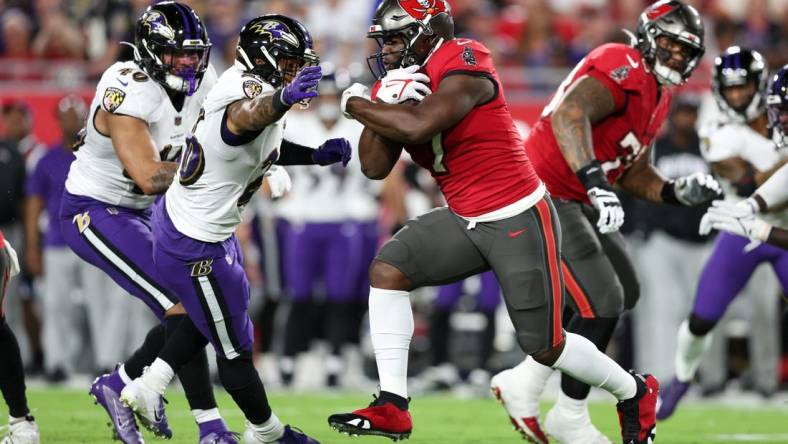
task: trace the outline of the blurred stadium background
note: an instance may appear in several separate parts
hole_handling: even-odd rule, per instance
[[[45,298],[44,280],[60,263],[42,259],[43,237],[49,229],[42,213],[24,229],[26,201],[37,194],[28,183],[44,153],[74,139],[101,72],[117,60],[130,59],[130,50],[118,42],[133,41],[134,23],[150,0],[0,0],[0,226],[23,256],[24,279],[17,279],[6,302],[6,314],[22,345],[35,415],[41,418],[45,442],[95,442],[103,437],[57,437],[47,427],[48,398],[73,399],[73,390],[86,391],[90,379],[124,357],[139,344],[154,319],[137,300],[116,293],[103,321],[90,311],[91,297],[76,278],[76,285],[62,287],[57,305]],[[647,0],[451,0],[459,36],[477,38],[493,51],[512,112],[525,134],[568,71],[590,50],[603,42],[627,40],[622,28],[632,29]],[[668,439],[661,442],[787,442],[788,334],[785,300],[770,269],[762,266],[716,332],[714,344],[701,369],[700,384],[693,397],[718,421],[707,427],[720,431],[720,418],[757,406],[776,410],[775,420],[757,428],[728,426],[727,436],[743,433],[739,438]],[[663,213],[641,203],[628,203],[626,231],[642,282],[641,305],[623,319],[609,353],[626,367],[648,370],[666,381],[672,373],[676,326],[689,312],[698,275],[712,242],[685,228],[698,222],[684,213]],[[362,326],[359,346],[346,349],[339,378],[332,381],[324,372],[328,348],[321,340],[320,328],[312,328],[307,352],[281,360],[289,308],[287,274],[275,244],[280,202],[271,202],[261,193],[242,230],[259,329],[258,365],[267,384],[275,390],[310,392],[331,389],[375,391],[374,365]],[[463,283],[457,308],[435,325],[438,289],[425,289],[416,296],[417,328],[411,352],[414,392],[439,391],[456,398],[487,397],[490,373],[519,361],[521,357],[504,312],[480,313],[474,301],[485,282],[475,277]],[[282,13],[302,20],[312,33],[322,62],[337,73],[337,80],[371,82],[365,57],[373,52],[374,42],[363,38],[378,0],[183,0],[197,11],[207,26],[213,46],[211,62],[219,73],[234,59],[237,32],[248,19],[264,13]],[[671,120],[664,130],[664,141],[674,132],[693,131],[716,112],[709,93],[711,62],[723,48],[736,44],[760,50],[773,70],[788,62],[788,0],[687,0],[703,13],[706,26],[706,54],[702,65],[679,93]],[[382,241],[407,218],[441,203],[430,178],[404,159],[397,173],[377,191],[377,243]],[[103,419],[98,408],[91,411],[86,395],[72,422],[61,418],[51,427],[97,426]],[[16,178],[4,150],[15,150],[23,155],[27,179]],[[417,442],[487,442],[490,435],[516,440],[516,434],[482,434],[467,441],[422,438]],[[490,427],[508,428],[501,411],[491,402],[475,403],[497,415]],[[102,338],[112,338],[118,346],[110,356],[96,356]],[[286,415],[300,414],[296,404],[283,395],[275,400],[288,404]],[[320,297],[316,297],[314,325],[321,325]],[[679,251],[664,248],[666,240],[687,248]],[[676,264],[680,271],[664,273],[664,263]],[[690,418],[703,418],[703,411],[694,406]],[[434,340],[449,340],[436,353]],[[492,337],[492,351],[486,351],[484,338]],[[314,404],[310,396],[292,398]],[[425,420],[418,428],[434,427]],[[61,355],[57,363],[46,356]]]

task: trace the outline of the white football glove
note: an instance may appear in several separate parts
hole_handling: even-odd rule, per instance
[[[347,101],[353,97],[360,97],[370,101],[368,90],[366,86],[360,83],[355,83],[343,91],[342,95],[340,105],[341,110],[344,116],[350,120],[354,120],[354,117],[347,113],[346,110]]]
[[[623,225],[624,219],[624,211],[620,201],[614,192],[603,188],[593,187],[587,193],[593,206],[599,211],[599,218],[596,224],[601,234],[605,234],[615,232]]]
[[[274,165],[265,173],[271,193],[271,197],[275,199],[281,197],[292,189],[292,182],[291,178],[287,172],[283,167]]]
[[[675,180],[674,187],[675,196],[680,203],[686,206],[694,206],[704,204],[714,199],[719,199],[722,195],[722,189],[720,185],[711,175],[698,172]]]
[[[706,214],[702,217],[699,229],[700,235],[707,235],[713,229],[730,233],[749,238],[754,241],[765,242],[768,238],[771,231],[771,225],[755,216],[755,212],[750,202],[744,201],[735,203],[719,200],[713,202]]]
[[[384,103],[393,104],[399,104],[409,100],[421,101],[432,92],[427,85],[430,81],[429,77],[425,74],[417,72],[421,67],[414,65],[406,68],[395,69],[387,72],[386,76],[381,79],[381,85],[376,94],[376,100]]]
[[[5,249],[8,253],[10,258],[10,276],[14,276],[20,273],[20,268],[17,254],[16,252],[8,241],[8,240],[4,239],[4,243]]]

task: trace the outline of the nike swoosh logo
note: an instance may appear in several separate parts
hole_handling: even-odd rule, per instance
[[[528,229],[522,229],[520,230],[514,231],[510,231],[509,230],[508,235],[510,238],[514,238],[520,235]]]
[[[125,82],[119,79],[117,79],[119,83],[120,83],[124,86],[128,86],[128,82]]]
[[[113,397],[112,402],[115,414],[117,425],[119,429],[124,430],[128,428],[128,424],[124,422],[120,415],[117,412],[121,410],[124,406],[119,405],[117,401]]]
[[[154,412],[154,421],[158,423],[159,422],[161,421],[163,416],[159,409],[156,409]]]
[[[631,66],[636,69],[639,67],[639,62],[635,62],[627,53],[626,57]]]

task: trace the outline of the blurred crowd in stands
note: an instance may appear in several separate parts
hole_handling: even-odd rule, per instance
[[[3,62],[0,74],[2,80],[50,79],[65,84],[97,78],[116,59],[130,56],[130,49],[118,43],[132,40],[135,20],[151,0],[0,0],[0,58]],[[571,67],[591,49],[601,43],[613,40],[623,41],[627,38],[621,28],[633,29],[638,15],[649,1],[639,0],[451,0],[459,35],[482,40],[493,52],[499,67],[552,68]],[[186,0],[205,20],[213,46],[212,60],[219,71],[233,61],[237,31],[249,19],[263,13],[282,13],[301,19],[313,33],[322,60],[350,70],[351,74],[358,76],[366,74],[365,57],[373,43],[363,37],[378,0]],[[702,12],[707,26],[707,59],[733,43],[757,49],[765,55],[771,66],[781,66],[788,61],[788,8],[785,0],[688,0]],[[57,69],[44,69],[58,60]]]

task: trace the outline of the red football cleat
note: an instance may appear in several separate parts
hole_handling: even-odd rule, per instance
[[[408,410],[403,410],[391,403],[382,401],[376,396],[374,401],[366,408],[357,410],[351,413],[336,414],[329,417],[328,422],[331,427],[342,433],[346,433],[352,436],[367,435],[384,436],[396,441],[409,438],[412,431],[412,419]]]
[[[548,444],[549,440],[545,433],[541,428],[538,416],[512,416],[513,414],[503,395],[501,388],[497,384],[491,387],[493,394],[496,398],[504,407],[509,415],[510,420],[513,425],[515,430],[520,433],[524,440],[530,443],[537,444]]]
[[[617,407],[622,436],[624,444],[650,444],[654,442],[656,435],[656,406],[659,393],[659,382],[652,376],[647,374],[643,375],[632,373],[637,383],[637,393],[634,398],[618,402]]]

